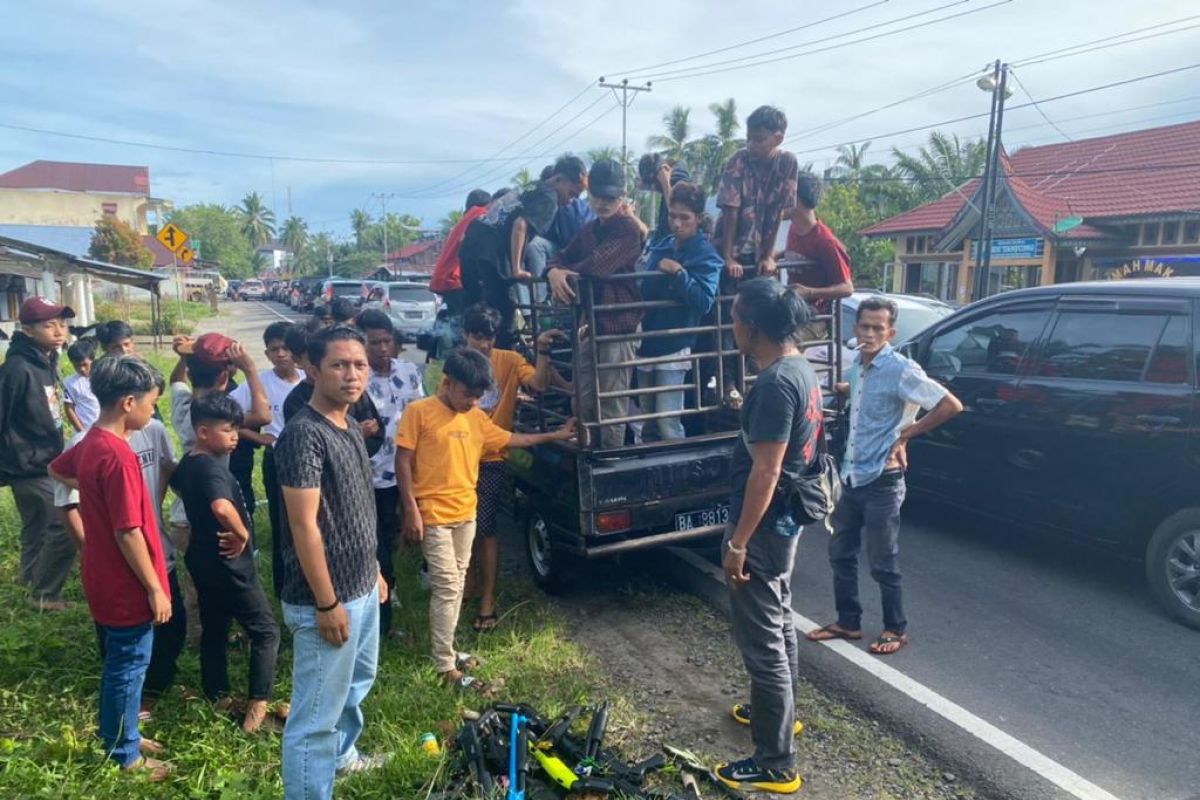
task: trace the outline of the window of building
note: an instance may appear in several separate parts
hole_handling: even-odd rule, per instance
[[[916,237],[910,236],[905,237],[905,253],[915,253],[916,246],[915,241]]]
[[[1159,227],[1158,223],[1143,223],[1140,244],[1143,246],[1156,246],[1158,243],[1159,231]]]
[[[1163,334],[1168,318],[1159,314],[1124,314],[1116,312],[1067,311],[1060,313],[1044,348],[1036,372],[1039,376],[1126,382],[1135,382],[1141,380],[1151,354]],[[1164,361],[1163,374],[1170,373],[1169,365]],[[1169,361],[1169,353],[1163,356]]]
[[[1172,245],[1176,243],[1178,239],[1179,229],[1179,222],[1165,222],[1162,227],[1161,245]]]
[[[108,215],[114,215],[117,213],[118,209],[117,203],[111,202],[106,202],[102,204],[102,208],[103,214]]]
[[[917,253],[922,254],[927,252],[928,237],[921,236],[923,237],[917,237]]]
[[[1200,242],[1200,221],[1189,221],[1184,223],[1183,228],[1183,232],[1182,243],[1195,243]]]
[[[1029,355],[1030,348],[1040,335],[1049,316],[1049,307],[1033,308],[1025,307],[998,311],[968,321],[935,337],[932,341],[927,369],[931,375],[949,379],[960,374],[979,374],[1010,375],[1018,373]]]

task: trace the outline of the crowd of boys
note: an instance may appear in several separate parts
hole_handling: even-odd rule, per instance
[[[520,299],[542,298],[540,279],[555,304],[577,304],[581,276],[608,277],[646,270],[643,280],[604,281],[593,300],[610,307],[577,334],[605,337],[580,364],[580,415],[586,420],[627,416],[633,369],[603,365],[652,358],[637,376],[642,413],[653,414],[659,439],[683,438],[681,388],[697,338],[686,332],[712,316],[718,295],[732,292],[748,271],[771,276],[781,259],[810,258],[810,266],[787,275],[792,290],[822,311],[853,290],[847,251],[815,214],[821,184],[781,148],[787,121],[781,110],[763,106],[748,117],[746,146],[727,162],[715,200],[720,212],[710,240],[704,190],[690,181],[685,165],[651,158],[640,166],[643,188],[662,194],[661,212],[652,230],[638,219],[627,200],[625,171],[617,162],[561,157],[531,189],[471,192],[432,277],[450,315],[441,372],[430,397],[421,367],[397,356],[401,347],[389,317],[340,300],[318,310],[308,323],[272,323],[262,337],[271,368],[258,372],[244,346],[218,333],[174,340],[179,362],[167,380],[135,353],[129,325],[110,321],[66,349],[74,374],[61,378],[57,355],[67,344],[70,309],[37,296],[26,301],[0,377],[0,446],[11,456],[0,463],[0,483],[11,486],[21,518],[21,578],[36,609],[58,611],[77,550],[82,552],[82,583],[101,646],[99,734],[111,759],[162,780],[171,773],[162,745],[139,736],[138,726],[171,683],[186,638],[199,644],[202,691],[219,708],[237,715],[246,733],[282,725],[285,796],[330,798],[335,777],[377,767],[382,759],[358,752],[363,701],[375,680],[380,640],[391,632],[391,596],[397,583],[392,554],[400,536],[420,548],[429,574],[432,657],[447,685],[487,695],[493,688],[469,673],[475,661],[455,647],[455,633],[468,583],[480,594],[475,630],[496,627],[497,515],[504,489],[503,452],[576,435],[574,419],[548,434],[512,433],[519,392],[541,392],[562,379],[550,364],[558,329],[535,333],[532,361],[513,348],[521,334]],[[273,590],[293,640],[291,704],[271,702],[281,628],[255,568],[253,469],[255,450],[261,448]],[[250,642],[246,702],[235,701],[227,668],[227,639],[235,619]],[[813,633],[815,639],[856,634],[856,597],[839,606],[842,621]],[[788,786],[791,753],[770,769],[729,783]],[[894,611],[889,653],[904,645],[898,570],[887,587]],[[602,448],[619,448],[629,440],[626,424],[607,424],[597,432]],[[155,403],[166,390],[179,449],[174,455]],[[844,535],[839,552],[843,571],[856,566],[857,542]],[[774,247],[782,221],[792,224],[782,253]],[[161,513],[167,486],[177,495],[166,520]],[[914,400],[929,407],[940,401],[931,390]],[[643,313],[641,300],[675,300]],[[846,514],[848,526],[862,527],[862,513]],[[76,432],[64,450],[66,425]],[[815,326],[804,337],[827,335]]]

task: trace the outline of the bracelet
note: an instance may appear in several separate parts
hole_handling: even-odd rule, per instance
[[[747,553],[747,549],[744,547],[740,548],[733,545],[732,539],[727,542],[727,547],[729,551],[735,554],[740,555],[744,555]]]
[[[319,613],[326,613],[331,611],[335,609],[341,602],[335,598],[335,600],[330,604],[324,607],[320,606],[316,606],[316,611]]]

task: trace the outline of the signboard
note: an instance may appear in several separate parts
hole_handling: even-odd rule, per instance
[[[181,265],[189,265],[195,258],[195,251],[191,248],[185,245],[179,249],[179,250],[176,254]]]
[[[1056,221],[1053,227],[1054,233],[1061,233],[1069,231],[1077,227],[1083,223],[1083,218],[1077,215],[1067,217]]]
[[[1093,263],[1096,270],[1101,273],[1103,278],[1110,280],[1120,280],[1138,278],[1169,277],[1193,277],[1200,276],[1200,255],[1187,255],[1183,256],[1163,256],[1120,258],[1107,258],[1095,259]]]
[[[1039,237],[1030,237],[1026,238],[1000,238],[991,240],[990,254],[993,261],[998,260],[1041,259],[1044,252],[1044,240]],[[977,241],[973,246],[972,258],[978,261],[979,247]]]
[[[160,229],[156,237],[163,246],[173,253],[178,254],[187,244],[188,235],[181,229],[173,223],[169,223]]]

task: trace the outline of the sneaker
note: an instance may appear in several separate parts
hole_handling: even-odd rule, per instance
[[[750,725],[751,719],[751,704],[736,704],[732,709],[731,713],[734,719],[739,723],[745,725]],[[793,731],[793,735],[797,736],[801,735],[804,729],[804,725],[800,720],[796,719],[794,723]]]
[[[745,788],[782,794],[796,793],[801,788],[802,780],[796,770],[773,770],[760,768],[752,757],[731,763],[718,765],[715,770],[716,778],[731,789],[740,790]]]
[[[345,766],[341,767],[336,770],[336,776],[340,778],[359,773],[375,770],[383,767],[386,762],[386,758],[380,754],[368,755],[359,754],[357,758]]]

